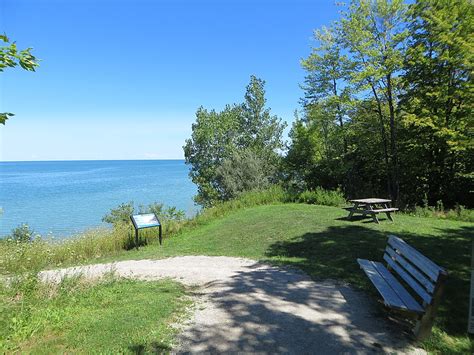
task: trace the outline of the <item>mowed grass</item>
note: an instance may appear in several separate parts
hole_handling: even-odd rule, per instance
[[[449,271],[449,276],[443,301],[437,319],[433,337],[425,343],[426,349],[442,353],[472,351],[472,341],[467,335],[471,247],[471,240],[474,230],[472,223],[396,214],[394,224],[381,216],[379,226],[368,219],[345,220],[346,212],[340,208],[300,204],[280,204],[254,207],[235,211],[226,216],[164,240],[163,247],[156,244],[143,247],[138,251],[126,251],[113,259],[161,258],[182,255],[223,255],[249,258],[298,267],[317,279],[333,279],[345,281],[368,292],[368,297],[378,297],[376,292],[356,262],[357,257],[381,261],[388,235],[393,234],[402,238],[428,257]]]
[[[18,294],[4,294],[9,291],[4,288],[1,306],[0,353],[14,352],[43,354],[58,353],[150,353],[168,352],[171,348],[175,332],[171,324],[186,312],[185,307],[189,304],[182,286],[169,280],[154,282],[109,279],[95,284],[79,279],[63,280],[61,285],[54,287],[50,285],[28,285],[28,282],[22,282],[23,290],[17,290]]]

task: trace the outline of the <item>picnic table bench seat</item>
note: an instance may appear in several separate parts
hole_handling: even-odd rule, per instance
[[[398,208],[383,208],[381,209],[376,209],[368,210],[364,210],[364,212],[368,214],[372,214],[388,212],[395,212],[399,210]]]
[[[430,334],[437,308],[439,304],[447,274],[446,270],[439,266],[398,237],[392,235],[388,237],[388,242],[383,256],[386,266],[379,262],[362,259],[356,259],[360,266],[381,295],[386,306],[392,309],[415,315],[417,322],[414,331],[416,338],[420,340],[425,338]]]

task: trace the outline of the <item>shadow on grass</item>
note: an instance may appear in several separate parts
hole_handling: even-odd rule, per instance
[[[131,345],[128,347],[131,353],[139,355],[146,354],[169,354],[172,348],[167,345],[162,344],[158,342],[152,342],[150,345],[138,344]]]
[[[353,285],[370,291],[372,296],[376,297],[377,293],[358,266],[356,259],[361,258],[377,261],[382,261],[383,251],[387,242],[387,234],[383,232],[355,224],[346,226],[329,227],[324,232],[308,233],[289,240],[276,242],[270,246],[266,252],[266,256],[273,262],[293,265],[300,268],[316,279],[337,279],[347,281]],[[413,234],[405,232],[396,234],[422,253],[447,270],[449,274],[443,299],[437,318],[437,325],[451,335],[466,335],[468,313],[471,247],[471,239],[474,233],[474,227],[440,229],[437,236]]]

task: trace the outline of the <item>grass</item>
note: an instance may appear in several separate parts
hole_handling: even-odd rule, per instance
[[[0,352],[43,353],[72,353],[79,352],[102,353],[125,353],[168,352],[171,348],[175,330],[171,325],[185,312],[185,307],[189,302],[184,295],[183,286],[168,280],[154,282],[109,279],[94,284],[78,279],[66,279],[57,287],[42,285],[24,287],[30,283],[37,283],[35,279],[20,283],[21,288],[9,287],[2,290],[0,341]]]
[[[367,258],[373,260],[381,260],[387,234],[394,234],[402,238],[450,272],[443,302],[440,309],[432,337],[422,344],[426,349],[435,353],[473,353],[474,343],[466,334],[469,293],[471,242],[474,227],[472,223],[444,219],[413,216],[401,213],[395,214],[395,224],[382,219],[380,225],[373,224],[369,219],[345,220],[345,212],[339,208],[306,204],[280,203],[292,199],[282,189],[274,188],[268,191],[245,195],[238,199],[207,210],[194,219],[179,225],[173,225],[172,233],[165,233],[164,245],[160,246],[155,242],[135,250],[123,250],[131,245],[129,237],[122,230],[95,232],[87,237],[56,244],[39,241],[33,243],[17,244],[0,243],[0,269],[4,274],[25,270],[34,270],[74,264],[113,261],[128,259],[159,258],[182,255],[222,255],[244,257],[297,267],[305,271],[315,279],[333,279],[348,282],[354,286],[366,290],[371,298],[376,299],[378,295],[356,263],[356,258]],[[144,238],[151,242],[150,234]]]
[[[334,279],[348,282],[354,286],[369,291],[371,298],[378,295],[356,263],[356,258],[364,258],[381,261],[388,234],[394,234],[402,238],[450,272],[443,301],[438,314],[433,336],[423,344],[427,350],[443,353],[472,352],[473,341],[466,335],[469,293],[471,240],[474,229],[473,223],[410,216],[402,214],[395,214],[395,224],[381,218],[380,225],[373,224],[370,219],[345,220],[345,212],[339,208],[299,204],[280,204],[260,206],[238,210],[222,218],[211,220],[197,228],[185,231],[174,237],[166,239],[163,246],[151,245],[142,248],[138,251],[133,250],[102,261],[125,259],[158,258],[180,255],[222,255],[252,258],[301,268],[316,279]]]

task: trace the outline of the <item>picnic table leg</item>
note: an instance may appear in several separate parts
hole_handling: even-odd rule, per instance
[[[375,212],[373,213],[371,213],[371,215],[375,223],[379,224],[379,221],[377,217]],[[367,210],[372,211],[373,209],[371,204],[366,204],[366,208]]]
[[[350,211],[348,216],[347,219],[351,219],[354,213],[354,209],[355,211],[358,207],[359,205],[360,204],[356,202],[353,207]]]
[[[393,222],[394,221],[392,217],[390,212],[386,212],[386,214],[389,220]],[[383,204],[384,208],[389,208],[388,204],[386,203]]]

